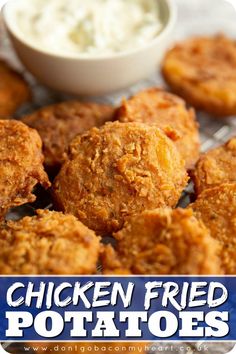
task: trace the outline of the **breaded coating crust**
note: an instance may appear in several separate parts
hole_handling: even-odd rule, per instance
[[[110,353],[128,353],[139,354],[146,353],[146,348],[147,350],[151,347],[149,343],[141,342],[98,342],[71,342],[51,343],[53,342],[46,343],[42,343],[29,343],[27,344],[33,348],[38,348],[37,353],[46,353],[62,352],[67,354],[88,353],[95,353],[99,354]],[[60,349],[62,351],[57,351]],[[47,347],[47,350],[44,349]]]
[[[168,208],[149,211],[145,211],[139,215],[134,216],[127,220],[123,229],[114,235],[117,240],[116,250],[109,245],[104,247],[103,257],[103,268],[105,274],[126,274],[126,272],[133,274],[168,275],[193,275],[216,274],[220,274],[220,262],[218,252],[219,250],[217,241],[210,237],[209,233],[205,226],[194,217],[192,210],[178,209],[172,210]]]
[[[65,153],[71,140],[78,134],[81,134],[95,126],[100,127],[108,121],[113,120],[114,113],[114,109],[112,106],[93,103],[84,103],[77,101],[69,101],[45,107],[27,116],[22,119],[24,123],[37,130],[43,141],[43,151],[45,158],[45,165],[50,169],[58,169],[65,160]]]
[[[176,145],[181,155],[186,162],[186,169],[192,169],[198,159],[199,155],[200,142],[198,126],[196,119],[195,113],[193,109],[187,109],[184,101],[179,97],[158,88],[152,88],[137,94],[128,100],[124,100],[117,112],[118,119],[122,122],[140,122],[158,126],[166,131],[170,128],[176,129],[177,136]]]
[[[24,103],[31,99],[31,93],[28,85],[20,74],[11,69],[6,63],[0,60],[0,118],[5,118],[10,116],[15,113],[16,110]]]
[[[226,183],[236,183],[236,137],[234,137],[225,144],[217,148],[211,150],[201,156],[197,164],[195,169],[192,173],[192,177],[195,185],[195,190],[197,194],[200,194],[203,190],[215,187],[221,184]]]
[[[203,221],[206,226],[210,231],[212,237],[219,241],[222,247],[221,255],[222,263],[222,268],[225,274],[236,275],[236,184],[221,184],[223,185],[203,191],[196,201],[189,207],[193,208],[195,216],[199,219]]]
[[[33,202],[36,198],[32,193],[34,186],[39,183],[47,188],[51,185],[43,168],[42,142],[36,130],[31,129],[21,122],[13,120],[0,120],[0,217],[3,217],[9,208],[27,203],[28,202]]]
[[[100,129],[94,128],[84,135],[77,137],[71,142],[68,161],[63,166],[54,183],[54,197],[56,206],[61,210],[74,215],[86,225],[101,235],[107,235],[121,228],[126,217],[147,209],[153,209],[157,207],[168,206],[172,207],[176,205],[188,179],[184,166],[184,162],[180,157],[172,141],[158,128],[139,123],[125,123],[116,122],[108,123]]]
[[[37,216],[31,217],[26,217],[19,221],[15,222],[11,221],[0,228],[0,274],[37,274],[41,275],[45,274],[50,275],[66,275],[91,274],[95,272],[100,248],[99,243],[99,239],[96,235],[73,216],[46,210],[37,210]]]
[[[163,64],[163,73],[164,77],[174,92],[180,95],[190,104],[197,108],[218,116],[236,115],[236,42],[222,35],[218,35],[214,37],[198,37],[189,39],[178,44],[166,54]]]

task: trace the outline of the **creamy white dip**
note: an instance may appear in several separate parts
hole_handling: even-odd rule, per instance
[[[27,0],[16,2],[16,10],[14,14],[17,27],[24,37],[33,44],[43,49],[56,54],[80,54],[84,56],[94,56],[105,55],[139,48],[156,37],[162,29],[163,25],[160,15],[158,0]]]

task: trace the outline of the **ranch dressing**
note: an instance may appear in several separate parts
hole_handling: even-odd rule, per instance
[[[108,55],[134,49],[141,47],[153,39],[159,34],[163,27],[160,15],[158,0],[29,0],[21,1],[16,4],[15,19],[17,25],[22,34],[26,38],[33,44],[47,51],[57,54],[79,54],[83,56],[91,56]]]

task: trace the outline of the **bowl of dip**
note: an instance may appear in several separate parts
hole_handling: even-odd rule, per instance
[[[75,95],[101,95],[113,92],[129,86],[147,77],[156,71],[170,42],[176,18],[176,7],[173,0],[39,0],[9,0],[3,9],[3,15],[6,26],[14,47],[24,66],[42,83],[56,90]]]

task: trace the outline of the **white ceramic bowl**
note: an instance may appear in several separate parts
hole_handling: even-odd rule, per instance
[[[38,47],[28,43],[26,38],[20,33],[14,20],[14,6],[19,0],[9,0],[3,9],[3,15],[6,26],[15,49],[24,66],[42,83],[54,89],[67,93],[77,95],[101,95],[113,92],[129,86],[147,77],[154,72],[158,67],[168,46],[170,45],[171,37],[176,20],[176,9],[175,0],[156,0],[160,2],[161,15],[164,21],[164,28],[160,34],[154,39],[141,48],[107,56],[96,58],[82,58],[78,55],[70,56],[64,56],[52,54]]]

